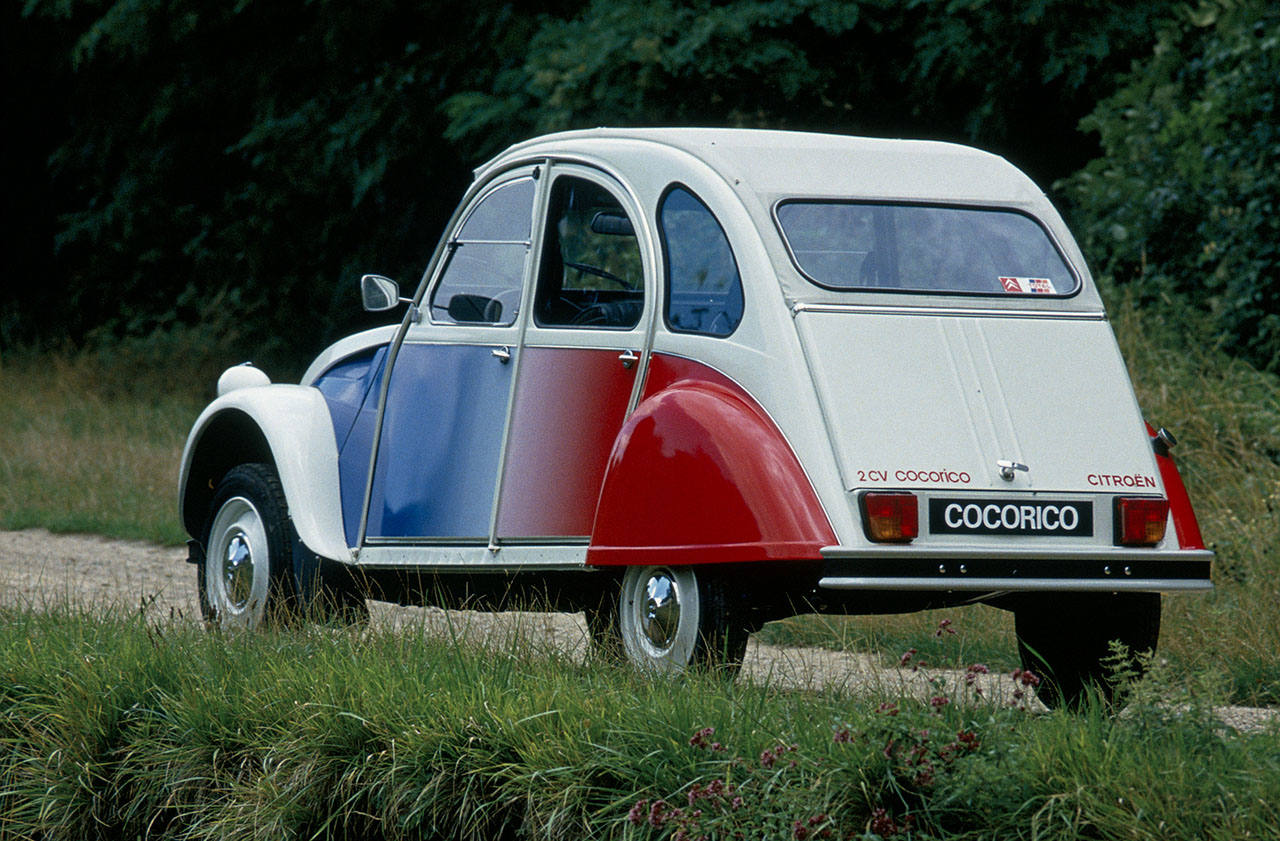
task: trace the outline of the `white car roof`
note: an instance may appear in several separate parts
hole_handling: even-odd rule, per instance
[[[1033,216],[1046,227],[1082,280],[1081,294],[1052,306],[1100,311],[1102,305],[1077,244],[1043,191],[1026,175],[1000,156],[960,144],[939,141],[872,138],[806,132],[721,128],[600,128],[548,134],[515,144],[476,170],[477,181],[498,169],[545,156],[622,164],[628,180],[657,180],[658,191],[668,183],[694,177],[695,170],[712,173],[737,194],[761,232],[773,227],[772,212],[778,201],[789,198],[823,198],[902,202],[925,202],[1013,208]],[[847,300],[848,293],[824,291],[785,270],[778,275],[789,300]],[[775,255],[782,253],[781,240],[770,246]],[[1019,300],[1009,299],[999,306],[1017,307]],[[780,271],[788,261],[774,256]]]
[[[870,138],[817,133],[743,129],[695,128],[652,128],[630,129],[599,128],[546,135],[517,144],[477,170],[477,175],[503,159],[537,154],[545,146],[553,149],[603,153],[620,141],[640,141],[681,150],[699,159],[728,179],[759,194],[822,197],[831,196],[909,200],[935,200],[1001,204],[1033,202],[1043,194],[1022,172],[997,155],[958,144],[937,141]]]

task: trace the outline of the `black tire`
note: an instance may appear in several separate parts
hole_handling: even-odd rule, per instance
[[[248,629],[291,622],[298,616],[298,601],[293,575],[293,540],[284,494],[275,470],[267,464],[242,464],[229,471],[217,485],[203,531],[205,562],[197,567],[201,609],[205,620],[224,629]]]
[[[609,633],[596,633],[596,638],[609,645],[609,634],[617,635],[623,657],[642,670],[657,673],[676,673],[690,668],[722,670],[731,674],[736,673],[744,657],[749,633],[746,624],[738,620],[731,610],[725,581],[718,575],[690,567],[636,566],[627,568],[620,581],[615,613],[588,612],[588,625],[608,619]]]
[[[1036,690],[1037,697],[1049,708],[1079,708],[1092,685],[1109,702],[1114,696],[1115,686],[1108,679],[1111,670],[1103,663],[1111,656],[1110,643],[1114,640],[1125,644],[1132,658],[1130,668],[1137,668],[1137,654],[1155,650],[1158,640],[1161,609],[1160,595],[1155,593],[1103,594],[1072,593],[1027,597],[1015,609],[1015,625],[1022,666],[1042,679]]]
[[[276,470],[266,463],[241,464],[228,472],[217,486],[202,534],[206,560],[197,568],[201,609],[204,619],[223,628],[254,628],[266,625],[290,624],[301,619],[327,623],[364,624],[369,616],[364,591],[347,568],[314,555],[298,538],[288,514],[287,503]],[[241,552],[249,567],[237,570],[231,552]]]

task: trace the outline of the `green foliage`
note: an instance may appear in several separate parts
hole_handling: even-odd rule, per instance
[[[928,703],[908,697],[783,692],[709,677],[646,678],[611,664],[573,661],[519,634],[481,649],[460,646],[413,629],[356,631],[321,628],[286,633],[219,635],[185,623],[152,624],[130,614],[0,612],[0,824],[6,837],[55,839],[424,838],[687,838],[701,832],[762,838],[882,837],[983,838],[1159,837],[1163,839],[1269,837],[1280,798],[1280,732],[1239,735],[1222,727],[1211,712],[1215,697],[1162,676],[1132,689],[1129,710],[1116,718],[1100,703],[1079,714],[1038,716],[943,689]]]
[[[57,201],[56,272],[41,286],[14,290],[19,308],[39,312],[38,298],[62,299],[46,323],[17,320],[0,324],[0,340],[8,344],[129,338],[180,325],[221,328],[216,301],[233,311],[243,344],[261,357],[308,357],[337,335],[363,323],[354,284],[362,270],[380,270],[413,285],[467,179],[465,160],[475,160],[442,140],[444,121],[438,109],[449,89],[482,85],[517,52],[542,4],[523,4],[519,12],[498,0],[441,4],[299,2],[215,4],[153,0],[83,3],[69,12],[64,3],[32,1],[24,25],[56,27],[63,41],[64,127],[51,157],[49,189]]]
[[[300,361],[338,335],[371,323],[356,307],[353,284],[362,271],[381,271],[412,287],[467,179],[468,166],[534,132],[607,123],[760,125],[963,139],[1009,155],[1043,181],[1064,176],[1088,159],[1073,127],[1131,59],[1145,51],[1165,2],[1137,6],[1043,0],[1011,10],[982,1],[930,2],[795,0],[677,3],[628,0],[574,4],[558,0],[516,4],[493,0],[415,4],[385,0],[353,6],[329,0],[209,4],[186,0],[31,0],[7,8],[5,54],[22,148],[10,159],[12,236],[21,240],[17,271],[32,282],[9,285],[0,312],[0,345],[58,349],[193,325],[215,335],[225,324],[212,300],[234,313],[241,346],[258,359]]]
[[[1049,0],[999,10],[982,0],[901,3],[888,0],[836,3],[825,0],[697,2],[594,0],[574,18],[544,20],[531,41],[524,64],[497,75],[493,88],[459,92],[448,100],[449,136],[490,152],[528,134],[588,126],[698,124],[804,128],[856,133],[924,136],[967,140],[1010,154],[1038,175],[1052,177],[1086,161],[1067,114],[1085,112],[1106,89],[1112,75],[1142,50],[1167,2],[1129,6]]]
[[[1076,206],[1077,231],[1086,251],[1117,284],[1133,286],[1145,300],[1166,298],[1211,314],[1214,341],[1265,370],[1280,371],[1280,122],[1277,118],[1277,80],[1280,76],[1280,11],[1262,0],[1219,0],[1188,9],[1160,29],[1153,53],[1134,67],[1115,94],[1100,103],[1080,127],[1099,134],[1105,153],[1063,184]]]

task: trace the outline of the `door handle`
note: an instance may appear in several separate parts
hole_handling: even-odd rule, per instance
[[[505,346],[492,349],[491,354],[494,357],[498,359],[501,364],[507,364],[510,360],[511,356],[510,349]]]
[[[631,369],[640,358],[638,354],[631,350],[626,350],[617,358],[622,362],[624,369]]]

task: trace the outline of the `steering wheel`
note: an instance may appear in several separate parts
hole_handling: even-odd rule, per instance
[[[581,273],[590,275],[611,281],[616,283],[624,289],[634,291],[635,287],[627,281],[620,277],[605,269],[587,264],[579,263],[566,260],[562,262],[565,267],[573,269]]]

